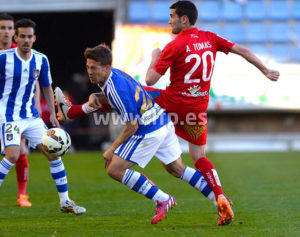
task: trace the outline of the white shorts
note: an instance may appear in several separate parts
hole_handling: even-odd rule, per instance
[[[39,144],[41,144],[42,138],[45,133],[48,129],[41,118],[26,118],[28,119],[23,119],[11,122],[9,122],[1,124],[1,150],[9,146],[20,146],[21,136],[23,136],[29,141],[29,145],[33,148],[34,148]]]
[[[151,159],[155,156],[162,162],[167,165],[178,159],[181,155],[181,150],[179,142],[175,133],[174,125],[171,121],[170,123],[153,132],[140,136],[134,135],[124,143],[116,149],[115,154],[124,159],[132,162],[138,165],[143,168],[149,163]]]

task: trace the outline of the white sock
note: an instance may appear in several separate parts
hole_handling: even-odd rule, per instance
[[[13,163],[12,163],[4,157],[1,161],[0,164],[0,187],[5,178],[7,174],[14,165]]]
[[[53,179],[56,185],[60,200],[60,202],[64,202],[67,200],[69,200],[68,191],[68,185],[66,173],[62,159],[59,157],[58,159],[53,161],[49,162],[50,166],[50,171]]]
[[[169,195],[165,193],[161,190],[150,180],[144,175],[138,172],[133,170],[127,169],[121,182],[133,190],[143,195],[148,198],[153,200],[154,202],[159,201],[166,201],[169,199]]]
[[[97,110],[97,109],[94,108],[88,105],[88,102],[82,105],[82,109],[84,113],[89,114]]]

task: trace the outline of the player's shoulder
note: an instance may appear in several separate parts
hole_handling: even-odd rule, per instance
[[[217,34],[215,33],[210,31],[198,30],[198,34],[200,37],[203,36],[208,36],[213,37]]]
[[[35,57],[39,57],[43,59],[48,61],[48,59],[46,55],[45,54],[33,49],[32,52]]]
[[[3,55],[14,54],[16,49],[14,48],[10,48],[12,49],[0,50],[0,55]]]
[[[112,73],[110,77],[110,80],[109,84],[113,84],[113,85],[116,89],[118,91],[121,93],[125,92],[129,90],[134,86],[135,87],[137,82],[129,75],[121,70],[115,68],[111,68]]]

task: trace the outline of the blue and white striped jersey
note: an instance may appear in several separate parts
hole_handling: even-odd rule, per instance
[[[139,127],[135,135],[144,135],[153,131],[154,131],[167,124],[170,120],[164,109],[155,103],[152,97],[150,97],[140,83],[135,80],[127,74],[115,68],[111,68],[111,73],[109,77],[102,88],[102,90],[108,99],[110,104],[115,108],[117,112],[121,117],[124,122],[127,122],[137,118],[139,123]]]
[[[25,61],[18,55],[17,48],[0,51],[0,124],[2,123],[9,122],[32,117],[39,117],[37,109],[35,107],[34,95],[36,88],[36,80],[39,80],[40,86],[50,86],[52,82],[48,59],[44,54],[34,50],[31,51],[31,58]]]

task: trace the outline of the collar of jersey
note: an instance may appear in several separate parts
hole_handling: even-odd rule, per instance
[[[198,31],[197,27],[193,27],[193,28],[186,29],[181,31],[178,35],[178,36],[183,35],[194,33]]]
[[[112,75],[112,70],[104,85],[103,86],[102,88],[99,84],[99,86],[103,92],[104,90],[107,85],[109,80],[111,79]]]
[[[29,59],[25,61],[22,57],[21,59],[21,56],[18,54],[17,49],[16,47],[15,50],[16,55],[21,61],[26,63],[31,61],[33,55],[33,51],[31,48],[31,55]]]

